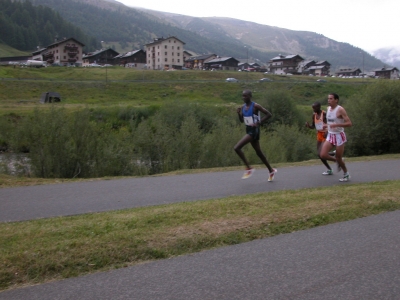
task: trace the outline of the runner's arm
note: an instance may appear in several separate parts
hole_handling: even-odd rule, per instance
[[[255,104],[255,108],[258,110],[257,112],[258,114],[258,111],[260,111],[264,114],[263,119],[262,117],[259,123],[259,125],[260,125],[273,116],[272,115],[267,109],[266,109],[260,105],[259,104]]]

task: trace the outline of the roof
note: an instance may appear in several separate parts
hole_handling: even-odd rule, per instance
[[[395,67],[385,67],[380,69],[376,69],[373,71],[378,72],[393,71],[395,70],[400,71]]]
[[[239,60],[234,59],[236,58],[230,57],[218,57],[220,58],[216,58],[211,60],[207,62],[208,64],[211,63],[223,62],[231,59],[238,61]]]
[[[68,38],[58,41],[56,41],[56,42],[47,46],[46,48],[53,46],[58,45],[62,43],[64,43],[68,41],[72,40],[76,43],[81,44],[79,45],[85,46],[84,44],[73,38]]]
[[[172,38],[177,40],[183,43],[184,45],[185,43],[183,41],[174,36],[172,36],[165,38],[163,37],[159,38],[155,38],[153,42],[147,43],[146,46],[149,45],[157,44],[164,41]]]
[[[140,50],[136,50],[120,54],[114,57],[115,58],[121,58],[133,56],[135,54],[141,51],[144,52],[143,50],[139,49]]]
[[[85,55],[83,55],[83,58],[87,58],[92,57],[104,52],[111,51],[115,52],[118,56],[120,54],[116,51],[110,48],[105,49],[96,50],[93,52],[88,53]]]
[[[216,55],[217,54],[207,54],[205,55],[193,56],[187,59],[186,61],[202,60],[205,59],[209,58]]]
[[[314,65],[316,66],[312,66],[307,69],[311,70],[314,69],[314,70],[318,69],[322,69],[326,66],[322,65]]]
[[[358,68],[353,68],[351,69],[341,69],[337,72],[335,73],[350,73],[358,71],[360,72],[362,71]]]
[[[37,50],[32,52],[33,55],[39,54],[47,50],[47,48],[40,48],[42,49],[37,49]]]
[[[327,61],[325,60],[323,61],[319,61],[315,63],[318,65],[323,65],[321,64],[329,65],[331,64]]]
[[[299,58],[303,60],[304,59],[300,56],[296,54],[297,55],[288,55],[286,56],[280,55],[271,59],[272,60],[283,60],[292,59],[298,56]]]

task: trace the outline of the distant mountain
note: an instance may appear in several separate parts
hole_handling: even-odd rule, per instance
[[[141,48],[147,43],[152,42],[153,38],[160,37],[176,36],[185,43],[185,49],[198,54],[214,53],[220,56],[232,56],[240,60],[248,59],[263,64],[267,63],[270,59],[280,54],[298,54],[305,59],[325,60],[332,64],[331,71],[337,70],[341,67],[363,67],[367,71],[381,67],[383,63],[363,50],[346,43],[337,42],[317,33],[302,31],[296,31],[229,18],[200,18],[143,9],[128,7],[114,0],[30,0],[35,5],[41,5],[50,7],[56,11],[66,20],[77,26],[87,34],[99,41],[105,41],[107,45],[113,45],[118,52]],[[98,47],[103,46],[99,43]]]
[[[373,54],[376,57],[386,64],[387,66],[396,67],[400,70],[400,45],[396,47],[392,47],[382,48],[374,51]]]

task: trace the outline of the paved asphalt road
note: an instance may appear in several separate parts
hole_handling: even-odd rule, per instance
[[[0,292],[0,299],[138,299],[375,299],[400,299],[400,210],[378,215],[273,237],[233,246],[220,248],[166,260],[162,260],[121,269],[39,285]],[[232,195],[338,184],[339,175],[321,176],[322,166],[285,168],[279,169],[275,183],[266,182],[267,171],[259,170],[249,180],[240,180],[241,172],[231,172],[131,179],[18,188],[0,189],[0,214],[3,221],[18,220],[17,214],[24,214],[19,220],[140,206],[221,197]],[[352,183],[400,179],[400,160],[349,163],[348,167],[353,177]],[[48,210],[48,214],[42,214],[39,210]]]
[[[322,165],[303,167],[292,167],[279,169],[274,182],[267,182],[268,172],[266,168],[256,170],[252,177],[246,180],[241,180],[242,171],[207,173],[173,176],[166,176],[139,178],[45,185],[26,187],[0,189],[0,222],[26,220],[122,209],[136,207],[224,197],[232,195],[239,195],[288,189],[295,189],[348,184],[338,182],[341,174],[336,173],[331,176],[324,176],[320,174],[325,170]],[[352,177],[351,183],[356,183],[400,179],[400,160],[383,160],[377,161],[347,163],[348,169]]]

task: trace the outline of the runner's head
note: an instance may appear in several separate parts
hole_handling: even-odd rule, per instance
[[[319,113],[321,109],[321,103],[319,102],[314,102],[312,106],[313,110],[315,113]]]
[[[334,107],[338,105],[339,101],[339,95],[335,93],[330,93],[328,96],[328,103],[329,105]]]
[[[249,90],[244,90],[242,94],[242,98],[244,102],[248,102],[251,101],[252,96],[252,92]]]

